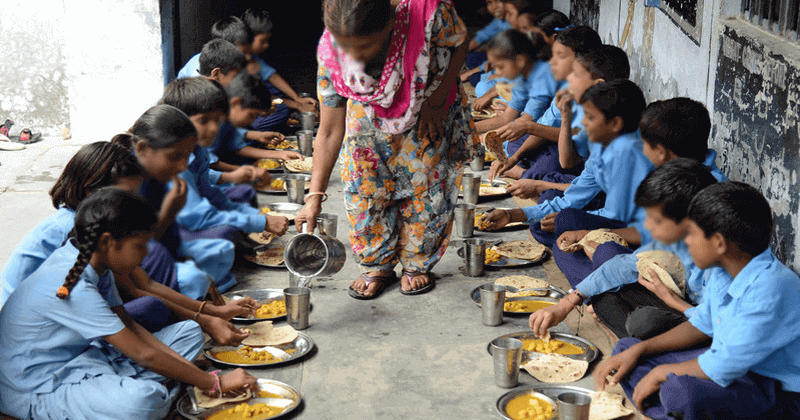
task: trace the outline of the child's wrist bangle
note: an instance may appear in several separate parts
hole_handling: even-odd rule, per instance
[[[222,393],[222,390],[221,390],[219,374],[220,372],[219,370],[215,370],[215,371],[208,372],[213,376],[214,376],[215,383],[213,388],[209,390],[209,394],[213,394],[214,392],[219,391],[221,397]]]
[[[322,198],[321,202],[325,202],[328,198],[328,197],[327,193],[323,192],[308,192],[304,197],[304,201],[308,201],[309,197],[314,196],[321,196]]]
[[[200,305],[198,312],[198,313],[202,313],[204,307],[207,303],[207,301],[203,301]]]

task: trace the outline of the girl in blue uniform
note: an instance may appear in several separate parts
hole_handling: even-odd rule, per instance
[[[165,417],[180,388],[174,380],[189,383],[214,396],[224,391],[257,386],[256,379],[239,369],[223,376],[202,371],[191,362],[201,351],[204,338],[197,324],[192,321],[179,322],[152,334],[131,319],[122,306],[112,273],[127,274],[138,268],[147,252],[147,242],[152,238],[157,219],[151,207],[142,199],[115,188],[104,188],[85,199],[76,211],[74,235],[65,245],[57,250],[24,282],[10,296],[0,315],[0,403],[3,413],[22,419],[134,419],[159,419]]]
[[[188,161],[197,144],[198,133],[188,116],[177,108],[167,105],[157,105],[147,110],[134,124],[129,133],[116,136],[112,141],[132,149],[147,176],[140,191],[150,204],[161,209],[159,213],[159,221],[154,238],[166,247],[177,261],[182,261],[190,256],[191,262],[177,267],[177,281],[180,292],[194,299],[201,299],[207,294],[211,279],[219,285],[236,283],[230,271],[235,257],[233,243],[227,240],[203,238],[185,242],[181,241],[175,221],[176,216],[186,202],[188,189],[185,181],[177,175],[188,169]],[[171,189],[166,185],[171,181],[173,185]]]

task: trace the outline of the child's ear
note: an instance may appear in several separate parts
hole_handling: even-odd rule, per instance
[[[144,141],[139,141],[134,144],[134,148],[133,148],[135,155],[140,156],[144,151],[147,146]]]
[[[722,257],[729,250],[729,246],[728,242],[725,238],[720,232],[716,232],[710,236],[710,251],[715,255]]]
[[[606,81],[602,78],[598,78],[593,81],[592,86],[597,85],[597,84],[605,82]]]
[[[624,125],[624,123],[623,119],[619,116],[615,116],[610,122],[612,131],[616,132],[617,133],[621,133],[623,129]]]
[[[241,107],[242,103],[242,98],[240,97],[233,97],[231,98],[230,99],[230,106],[231,108],[236,107]]]
[[[527,63],[527,58],[522,54],[519,54],[514,58],[515,64],[518,68],[524,68]]]
[[[105,232],[98,238],[98,242],[97,251],[102,253],[106,253],[114,244],[116,242],[109,232]]]
[[[210,78],[218,81],[221,76],[222,76],[222,72],[220,68],[214,68],[210,73]]]

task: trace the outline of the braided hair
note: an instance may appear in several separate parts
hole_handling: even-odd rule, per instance
[[[63,285],[58,289],[56,296],[62,299],[66,299],[90,261],[91,257],[98,247],[101,236],[107,231],[116,241],[143,233],[152,232],[157,221],[156,212],[143,198],[113,187],[106,187],[98,190],[82,201],[78,207],[75,217],[75,226],[72,233],[73,238],[79,251],[78,257],[75,263],[68,273]]]
[[[72,210],[76,209],[81,201],[94,191],[102,187],[115,185],[123,178],[143,176],[143,170],[135,157],[125,148],[109,142],[101,141],[83,146],[68,162],[59,178],[49,192],[53,204],[56,209],[63,206]]]

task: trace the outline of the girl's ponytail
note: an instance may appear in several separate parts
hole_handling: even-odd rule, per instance
[[[93,254],[98,249],[101,237],[107,232],[116,240],[120,240],[140,234],[152,232],[157,222],[156,212],[143,198],[113,187],[105,187],[96,191],[81,202],[76,212],[73,234],[79,252],[77,260],[66,276],[64,283],[57,291],[56,296],[65,300],[79,280],[81,275],[89,263]]]

